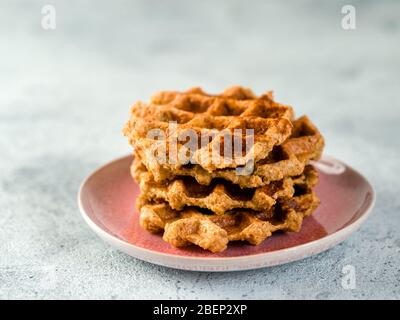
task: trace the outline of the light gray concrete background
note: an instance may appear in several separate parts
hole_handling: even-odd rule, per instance
[[[0,5],[0,298],[105,299],[205,298],[216,299],[235,298],[289,299],[381,298],[400,298],[399,173],[400,1],[135,1],[2,1]],[[327,140],[326,152],[345,161],[367,176],[377,191],[377,205],[368,222],[348,240],[327,252],[295,263],[253,271],[229,273],[196,273],[169,269],[142,262],[117,251],[103,243],[85,224],[79,214],[76,201],[78,187],[83,178],[99,165],[131,151],[120,129],[128,116],[130,105],[138,99],[147,99],[152,92],[162,89],[182,89],[199,85],[214,93],[234,83],[249,86],[257,92],[273,89],[278,100],[293,105],[299,114],[308,114],[321,128]],[[341,28],[341,6],[352,3],[356,9],[356,30],[346,30]],[[56,9],[56,29],[52,31],[41,29],[41,7],[51,3]],[[356,290],[342,289],[342,267],[351,264],[356,270]]]

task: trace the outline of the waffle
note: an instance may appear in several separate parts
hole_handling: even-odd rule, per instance
[[[205,92],[199,87],[192,88],[185,92],[173,91],[162,91],[154,95],[151,99],[153,103],[158,104],[166,104],[171,102],[179,97],[196,94],[202,96],[210,98],[214,98],[221,97],[229,98],[237,100],[254,100],[259,99],[268,100],[273,102],[272,92],[270,91],[258,97],[253,93],[250,89],[239,86],[233,86],[223,91],[223,93],[219,95],[212,95]]]
[[[281,144],[290,136],[292,129],[293,110],[290,106],[286,106],[273,101],[271,93],[256,97],[250,90],[239,87],[233,87],[216,96],[206,94],[197,88],[182,93],[176,92],[162,92],[154,96],[150,103],[137,102],[132,108],[130,119],[124,127],[124,133],[135,148],[141,150],[143,156],[150,160],[154,153],[155,145],[158,152],[168,155],[168,161],[162,165],[171,170],[175,170],[190,162],[198,165],[207,172],[212,172],[218,169],[233,168],[245,165],[250,161],[256,162],[262,159],[276,146]],[[157,129],[165,135],[162,141],[149,138],[148,134],[151,129]],[[232,149],[232,142],[236,139],[242,142],[242,149],[227,155],[226,151]],[[187,148],[185,138],[194,135],[198,138],[197,145],[193,148]],[[176,159],[175,154],[186,155],[184,160]],[[177,151],[171,141],[177,141]],[[201,141],[201,136],[205,136],[206,140]],[[249,133],[246,129],[254,130]]]
[[[155,181],[159,183],[174,179],[179,176],[189,176],[194,177],[199,184],[205,185],[209,185],[213,179],[219,178],[238,185],[243,188],[251,188],[260,187],[268,184],[273,181],[277,181],[289,177],[298,175],[302,173],[306,164],[311,160],[316,160],[320,158],[324,145],[324,139],[318,130],[306,116],[293,120],[293,130],[290,137],[280,146],[276,146],[268,156],[254,164],[254,172],[250,175],[238,175],[235,169],[230,169],[216,170],[209,172],[199,165],[193,164],[178,167],[174,167],[168,164],[161,164],[154,158],[148,156],[146,152],[154,142],[150,141],[139,141],[135,150],[135,157],[140,159],[153,176]]]
[[[142,193],[141,197],[148,201],[157,201],[162,200],[168,202],[171,208],[177,210],[181,210],[186,206],[195,206],[211,210],[218,215],[224,214],[226,211],[239,208],[249,209],[257,211],[265,210],[271,208],[276,202],[276,198],[288,198],[294,195],[293,179],[287,178],[279,181],[275,181],[258,188],[247,188],[243,189],[239,186],[220,179],[213,179],[209,185],[201,185],[193,177],[181,177],[166,183],[156,183],[153,176],[139,160],[135,159],[131,167],[131,171],[132,175],[139,184]]]
[[[246,241],[251,244],[258,245],[273,233],[279,230],[296,232],[300,230],[303,218],[311,214],[319,204],[319,200],[311,189],[318,181],[316,171],[311,166],[307,166],[303,175],[294,179],[296,192],[292,198],[278,200],[276,204],[268,210],[260,211],[245,209],[232,210],[222,215],[210,214],[196,207],[188,207],[180,211],[172,209],[166,202],[142,203],[140,213],[140,223],[142,227],[153,233],[164,232],[163,239],[176,247],[182,247],[193,244],[215,253],[225,250],[229,241]]]
[[[137,102],[132,106],[130,118],[123,130],[134,150],[134,160],[131,167],[131,174],[140,186],[141,192],[135,203],[140,211],[140,223],[143,228],[154,233],[162,232],[164,240],[177,247],[182,247],[193,244],[213,252],[224,251],[230,241],[245,241],[256,246],[277,231],[299,231],[304,218],[312,213],[320,203],[312,189],[318,181],[317,171],[308,163],[320,158],[324,145],[324,139],[312,122],[305,116],[295,119],[292,107],[275,102],[270,91],[257,97],[251,90],[241,87],[232,87],[217,95],[211,95],[196,87],[185,92],[165,91],[154,94],[149,103]]]

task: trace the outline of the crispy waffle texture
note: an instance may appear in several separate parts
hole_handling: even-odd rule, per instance
[[[140,161],[136,160],[132,164],[131,171],[132,175],[139,183],[142,195],[148,201],[157,201],[162,200],[168,202],[172,209],[180,210],[187,206],[195,206],[211,210],[216,214],[223,214],[228,210],[240,208],[255,210],[257,211],[270,208],[276,203],[276,198],[288,198],[294,195],[293,179],[287,178],[279,181],[275,181],[258,188],[249,188],[241,189],[240,186],[218,179],[213,180],[209,185],[201,185],[193,177],[181,177],[166,183],[156,183],[151,173],[147,171],[144,165]]]
[[[284,142],[292,132],[293,109],[289,106],[284,106],[273,101],[268,95],[257,98],[244,95],[243,89],[234,88],[218,96],[210,96],[194,90],[184,93],[161,93],[155,96],[150,103],[137,102],[132,108],[131,117],[124,129],[124,133],[135,147],[145,153],[147,159],[155,154],[153,146],[158,145],[157,149],[162,153],[166,152],[170,159],[175,159],[175,153],[186,154],[190,161],[201,166],[204,170],[211,172],[216,169],[233,168],[245,165],[249,160],[256,161],[263,159],[274,147]],[[243,141],[243,145],[249,148],[240,152],[230,152],[228,157],[222,150],[232,150],[231,142],[236,140]],[[156,129],[162,130],[165,136],[163,143],[148,134]],[[196,148],[188,148],[185,142],[188,136],[196,136],[198,143]],[[179,158],[174,161],[169,161],[164,165],[174,169],[184,164]],[[250,99],[237,100],[230,97],[236,95]],[[177,141],[177,146],[171,145],[171,141]]]
[[[305,115],[296,120],[292,121],[293,125],[293,129],[289,138],[281,145],[276,147],[262,159],[254,164],[254,172],[250,175],[238,175],[235,169],[229,169],[215,170],[210,172],[196,164],[192,164],[181,166],[175,166],[158,162],[156,158],[152,157],[147,151],[151,149],[152,141],[136,141],[135,156],[140,159],[149,171],[153,174],[155,181],[162,182],[175,179],[176,176],[193,176],[199,184],[209,185],[212,179],[219,178],[226,180],[238,185],[243,188],[252,188],[259,187],[284,178],[301,174],[306,164],[311,160],[318,160],[321,156],[324,145],[324,139],[313,123]]]
[[[183,210],[173,210],[167,202],[142,203],[140,211],[140,223],[142,227],[153,233],[164,232],[163,239],[176,247],[182,247],[192,244],[197,245],[212,252],[220,252],[226,249],[229,241],[245,241],[256,246],[277,231],[289,231],[296,232],[300,230],[303,219],[312,213],[320,203],[311,187],[318,181],[316,170],[311,167],[307,167],[307,172],[294,180],[298,192],[291,198],[282,198],[271,208],[259,211],[244,209],[231,210],[222,215],[205,212],[195,207],[188,207]]]
[[[131,110],[131,115],[123,130],[134,150],[134,160],[131,167],[131,174],[140,187],[141,193],[136,202],[140,214],[139,221],[142,227],[152,233],[162,233],[165,241],[176,247],[195,245],[212,252],[220,252],[226,249],[229,241],[244,241],[256,246],[277,231],[299,231],[304,218],[311,214],[320,203],[313,189],[318,180],[318,173],[309,163],[320,158],[324,145],[323,136],[306,115],[296,119],[292,107],[275,102],[271,91],[257,97],[249,88],[232,87],[217,95],[211,95],[196,87],[185,92],[163,91],[154,95],[149,103],[136,102]],[[250,164],[251,172],[246,174],[239,172]],[[234,142],[236,147],[239,140],[239,150],[231,150]],[[188,144],[188,138],[194,138],[194,144]]]

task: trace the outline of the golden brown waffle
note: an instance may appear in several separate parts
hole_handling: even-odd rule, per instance
[[[177,153],[188,154],[192,162],[200,165],[204,170],[211,172],[217,169],[232,168],[244,165],[249,161],[257,161],[264,158],[274,147],[283,143],[292,132],[293,108],[274,102],[270,93],[257,97],[248,89],[235,87],[227,90],[220,95],[214,96],[206,94],[199,89],[194,89],[184,93],[170,92],[162,92],[153,97],[151,103],[138,102],[132,108],[131,118],[124,128],[124,133],[135,148],[141,150],[142,156],[150,159],[154,154],[155,144],[160,152],[166,152],[169,158],[175,160],[175,152],[170,141],[178,141]],[[242,142],[244,148],[235,154],[226,155],[223,150],[232,148],[231,142],[236,138]],[[180,141],[184,137],[195,134],[198,138],[197,150],[188,150],[185,145],[187,140]],[[148,136],[148,132],[153,129],[160,129],[165,135],[165,145]],[[177,163],[169,162],[163,165],[172,170],[179,168],[183,163],[179,158]],[[200,135],[208,136],[206,143],[201,143]],[[249,148],[249,143],[254,138],[254,144]],[[252,129],[253,133],[246,132],[246,129]],[[170,122],[175,122],[177,126],[171,126]],[[236,129],[242,129],[239,133]]]
[[[251,175],[238,175],[235,169],[225,169],[208,172],[199,165],[187,165],[173,168],[170,164],[161,164],[147,155],[146,152],[151,146],[146,143],[137,145],[135,157],[140,159],[146,167],[152,174],[156,182],[160,183],[175,179],[178,176],[190,176],[195,178],[197,182],[203,185],[209,185],[213,179],[218,178],[226,180],[238,185],[243,188],[251,188],[263,186],[268,184],[272,181],[277,181],[289,177],[301,174],[305,166],[311,160],[316,160],[320,158],[324,145],[324,139],[318,130],[306,116],[293,121],[293,130],[291,136],[281,146],[276,146],[268,156],[255,164],[254,171]]]
[[[206,93],[200,88],[193,88],[185,92],[167,91],[163,91],[156,94],[151,98],[151,104],[158,105],[160,109],[164,106],[172,107],[172,113],[177,112],[178,118],[184,122],[188,119],[193,119],[198,114],[217,116],[254,116],[264,118],[286,118],[290,120],[295,116],[292,107],[278,103],[273,100],[272,92],[268,92],[258,97],[249,89],[237,86],[226,89],[221,95],[211,95]],[[143,108],[138,108],[141,110],[138,115],[143,116],[148,114],[149,109],[143,111]],[[169,109],[162,109],[165,111]]]
[[[205,92],[199,87],[195,87],[185,92],[171,91],[162,91],[156,94],[152,97],[151,101],[156,104],[166,104],[171,102],[176,99],[181,97],[195,94],[211,98],[215,98],[219,97],[230,98],[236,100],[254,100],[258,99],[269,100],[273,102],[272,92],[270,91],[258,97],[253,93],[251,89],[246,88],[239,86],[233,86],[223,91],[220,95],[212,95]]]
[[[141,193],[137,200],[141,226],[152,232],[164,232],[164,240],[178,247],[194,244],[214,252],[219,252],[225,249],[229,241],[245,241],[257,245],[276,231],[299,231],[304,217],[312,213],[320,202],[312,190],[318,179],[316,170],[307,163],[320,158],[324,144],[324,138],[306,116],[296,119],[292,108],[274,101],[271,92],[257,97],[251,90],[240,87],[232,87],[217,95],[210,95],[197,88],[184,92],[164,91],[154,95],[149,103],[138,102],[132,107],[130,119],[123,129],[134,149],[135,159],[131,168],[132,175],[140,185]],[[247,176],[237,171],[250,163],[254,165],[254,170]],[[234,154],[230,154],[234,139],[243,145]],[[153,129],[164,135],[162,139],[147,135]],[[188,148],[188,137],[199,139]],[[178,154],[185,157],[176,158]],[[253,139],[254,143],[248,148]]]
[[[141,199],[148,201],[164,201],[168,202],[171,208],[177,210],[181,210],[186,206],[194,206],[211,210],[218,215],[224,214],[226,211],[238,208],[249,209],[257,211],[266,210],[273,206],[278,198],[288,198],[294,195],[293,179],[287,178],[279,181],[275,181],[258,188],[245,188],[243,189],[239,186],[220,179],[214,179],[208,186],[200,185],[193,177],[180,177],[170,182],[164,183],[156,183],[152,175],[139,160],[135,159],[131,167],[131,171],[132,175],[139,184],[141,192]]]
[[[304,217],[309,215],[319,206],[319,200],[311,189],[318,181],[317,172],[311,166],[307,166],[303,175],[294,180],[296,192],[291,199],[279,199],[277,203],[268,210],[258,211],[243,209],[233,210],[222,215],[211,214],[194,207],[188,207],[181,211],[173,210],[166,202],[156,203],[142,203],[140,213],[140,223],[142,227],[151,232],[155,233],[164,231],[163,239],[176,247],[181,247],[194,244],[213,252],[220,252],[225,250],[229,241],[246,241],[254,245],[259,244],[276,231],[299,231]]]

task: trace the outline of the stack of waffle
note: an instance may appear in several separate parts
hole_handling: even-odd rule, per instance
[[[184,92],[161,92],[153,96],[150,103],[137,102],[132,108],[131,118],[125,126],[124,131],[134,149],[134,160],[131,167],[132,176],[140,186],[141,194],[137,201],[141,226],[152,233],[163,233],[163,239],[177,248],[193,244],[214,252],[220,252],[226,249],[229,241],[246,241],[251,244],[258,245],[275,231],[299,231],[304,217],[308,216],[317,208],[319,201],[312,189],[318,181],[317,173],[309,162],[320,158],[324,145],[324,140],[318,130],[306,116],[296,119],[292,108],[274,101],[271,92],[256,97],[251,90],[240,87],[226,89],[221,95],[210,95],[197,88]],[[231,141],[240,141],[241,151],[228,152]],[[195,137],[195,147],[188,147],[188,137]],[[202,137],[207,136],[206,142]]]

